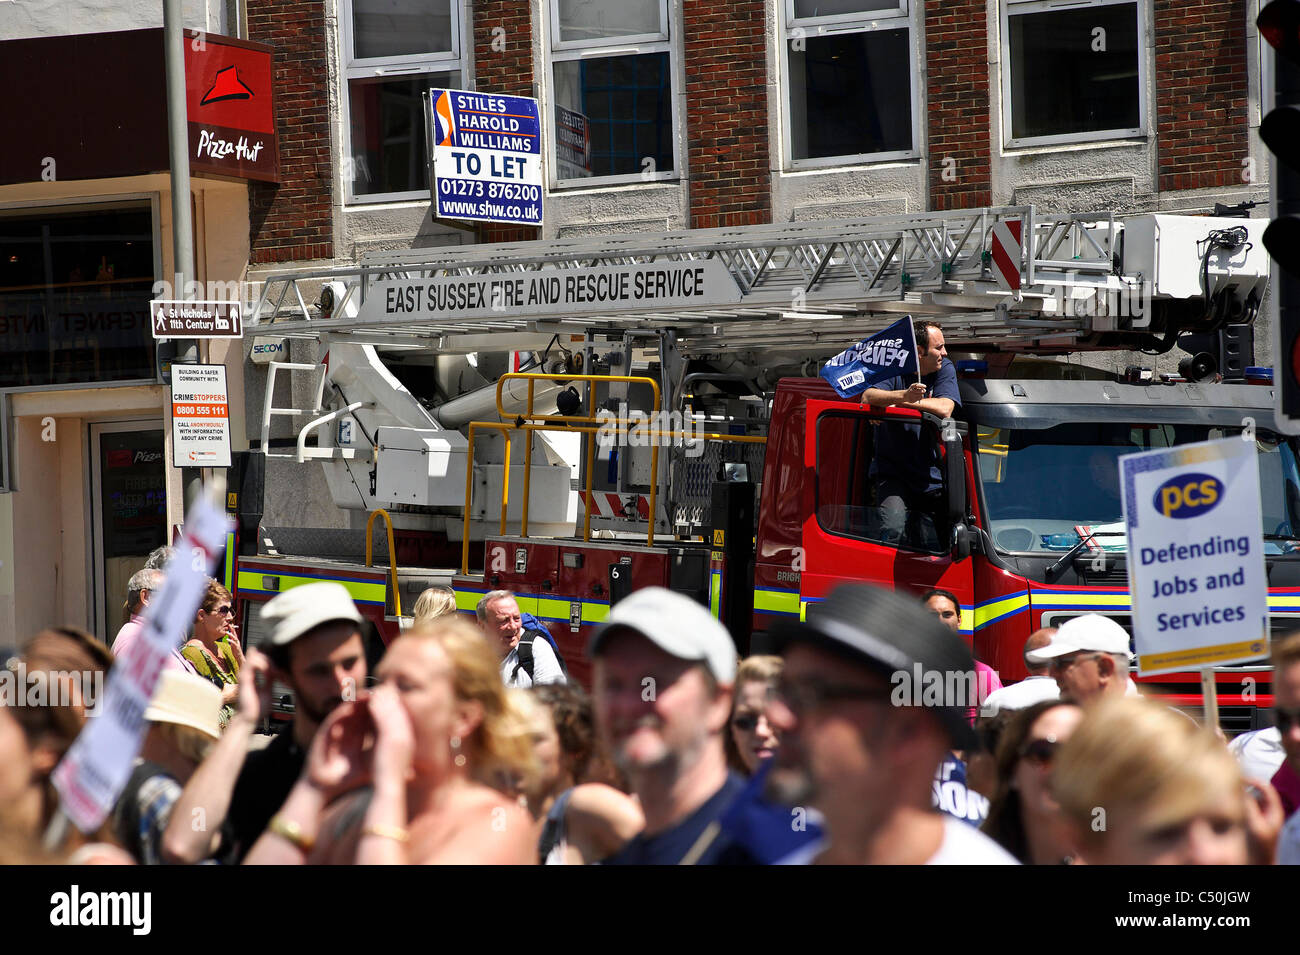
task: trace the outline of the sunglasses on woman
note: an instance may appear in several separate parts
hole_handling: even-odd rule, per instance
[[[731,722],[733,727],[743,732],[752,732],[756,730],[759,718],[759,714],[742,714],[733,718]]]
[[[1043,767],[1051,765],[1060,745],[1055,739],[1041,738],[1029,742],[1020,748],[1019,753],[1020,758],[1025,759],[1037,766]]]

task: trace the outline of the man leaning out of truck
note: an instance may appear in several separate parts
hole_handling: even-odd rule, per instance
[[[882,537],[886,542],[895,543],[902,537],[905,524],[912,525],[922,512],[932,517],[940,546],[947,546],[947,533],[938,441],[918,424],[891,423],[877,429],[876,447],[869,473],[875,485],[882,517]],[[928,412],[942,419],[950,418],[961,403],[954,364],[948,359],[943,333],[934,322],[920,322],[915,325],[920,381],[911,381],[901,374],[867,389],[862,398],[862,404],[880,408],[893,406]]]

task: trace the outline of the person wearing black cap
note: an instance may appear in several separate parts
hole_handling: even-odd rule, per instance
[[[951,749],[970,749],[972,732],[964,714],[975,690],[974,663],[966,644],[910,597],[864,585],[848,584],[836,588],[825,601],[810,607],[807,622],[778,621],[770,632],[785,657],[785,670],[768,718],[784,733],[769,780],[769,794],[790,805],[809,805],[823,813],[826,836],[822,843],[784,861],[836,864],[1015,864],[1014,858],[973,827],[930,808],[935,769]]]

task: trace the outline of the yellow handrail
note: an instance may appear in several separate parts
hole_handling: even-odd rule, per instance
[[[540,422],[555,422],[597,424],[602,420],[592,415],[580,416],[538,415],[533,413],[534,382],[540,380],[558,383],[570,381],[649,384],[653,394],[653,411],[657,414],[661,407],[661,395],[658,383],[655,379],[642,376],[617,376],[582,374],[543,374],[527,372],[511,372],[501,375],[498,380],[496,394],[498,414],[503,418],[513,417],[502,407],[502,390],[506,380],[521,380],[529,382],[529,390],[525,413],[515,416],[533,423]]]
[[[552,431],[566,433],[580,433],[594,436],[600,433],[626,435],[632,430],[627,420],[604,419],[599,427],[576,427],[545,424],[518,424],[502,422],[471,422],[468,427],[466,490],[464,509],[461,574],[469,574],[470,517],[472,504],[474,445],[476,429],[491,429],[503,432],[506,447],[501,506],[500,535],[505,536],[507,510],[510,451],[510,431],[524,431],[530,438],[533,431]],[[637,430],[638,435],[657,438],[676,438],[741,443],[766,443],[767,436],[651,430]],[[590,541],[590,527],[595,441],[588,440],[587,445],[587,475],[584,514],[584,541]],[[653,546],[656,480],[651,486],[646,546]],[[526,511],[531,458],[525,460],[525,515]],[[652,473],[657,475],[658,444],[652,446]],[[527,537],[525,524],[520,535]]]
[[[390,570],[394,593],[394,604],[397,617],[401,617],[400,588],[398,580],[393,529],[390,516],[384,508],[378,508],[371,512],[368,518],[366,528],[366,567],[372,567],[373,551],[372,526],[375,518],[382,515],[385,521],[387,530],[387,539],[390,562]]]

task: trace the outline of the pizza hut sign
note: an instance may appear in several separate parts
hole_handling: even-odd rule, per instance
[[[188,128],[191,171],[271,182],[280,182],[278,142],[275,130],[270,47],[224,37],[188,32],[185,46]]]

